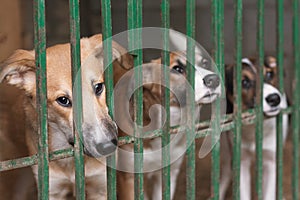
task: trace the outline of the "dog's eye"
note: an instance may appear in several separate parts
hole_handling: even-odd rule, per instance
[[[271,71],[267,71],[269,72],[266,72],[265,76],[265,80],[268,81],[272,80],[274,76],[274,73]]]
[[[252,85],[250,81],[251,80],[245,79],[243,79],[242,82],[242,87],[246,89],[249,89]]]
[[[71,101],[70,100],[70,99],[64,96],[57,98],[56,100],[58,104],[64,107],[71,107],[72,105]]]
[[[104,83],[99,83],[95,85],[94,88],[94,89],[96,96],[100,96],[101,95],[104,88]]]
[[[172,69],[179,73],[183,74],[184,72],[184,68],[178,65],[175,65]]]
[[[202,59],[201,63],[202,67],[207,68],[209,67],[209,61],[206,59]]]

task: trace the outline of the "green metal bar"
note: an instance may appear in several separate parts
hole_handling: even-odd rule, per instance
[[[235,124],[234,128],[233,147],[233,159],[232,163],[233,179],[233,199],[240,200],[240,171],[241,149],[241,139],[242,117],[242,84],[241,86],[242,80],[242,66],[241,62],[242,58],[242,18],[243,4],[242,0],[235,0],[235,36],[236,40],[235,53],[236,66],[235,71],[235,80],[234,89],[235,99],[234,108]]]
[[[256,97],[256,154],[256,192],[255,194],[258,200],[262,200],[262,182],[263,164],[262,166],[263,158],[262,152],[263,136],[263,111],[262,107],[263,103],[263,75],[264,55],[264,0],[258,0],[257,7],[258,8],[257,15],[257,48],[259,59],[259,66],[257,77],[257,88],[258,88]]]
[[[144,199],[143,178],[143,141],[141,137],[142,133],[143,119],[143,101],[142,97],[143,95],[143,91],[142,86],[136,89],[134,96],[134,119],[135,123],[134,132],[135,139],[134,146],[135,159],[134,160],[134,168],[135,172],[134,179],[135,184],[134,185],[134,199]],[[134,50],[133,54],[135,55],[134,60],[134,74],[135,80],[134,85],[141,85],[142,81],[142,68],[140,67],[143,61],[142,58],[142,51],[141,47],[142,45],[141,30],[137,29],[142,27],[142,0],[128,0],[128,29],[130,30],[128,36],[129,48]]]
[[[214,0],[212,2],[212,34],[214,50],[213,54],[221,80],[224,80],[224,41],[223,36],[224,14],[224,4],[223,0],[218,1]],[[218,98],[213,105],[214,112],[213,113],[213,118],[212,127],[213,129],[211,134],[213,147],[212,152],[212,170],[211,174],[212,184],[212,199],[219,199],[219,190],[220,168],[220,130],[221,132],[220,125],[220,101]]]
[[[284,40],[284,1],[282,0],[278,0],[277,3],[277,45],[276,43],[277,49],[277,63],[279,86],[279,91],[284,94],[284,82],[283,78],[284,74],[283,65]],[[283,183],[283,137],[282,133],[283,129],[283,116],[280,112],[276,119],[277,128],[276,129],[277,140],[276,141],[276,166],[277,174],[276,172],[277,194],[277,199],[279,200],[283,199],[283,191],[282,187]]]
[[[169,38],[170,16],[170,5],[169,0],[162,0],[161,5],[162,20],[163,35],[163,39],[162,62],[162,82],[161,86],[162,100],[162,105],[165,109],[166,113],[166,117],[162,132],[162,163],[164,167],[162,169],[162,200],[171,200],[170,191],[170,183],[171,185],[170,178],[171,174],[170,173],[170,145],[169,147],[170,139],[170,133],[169,135],[170,127],[170,90],[169,92],[170,85],[169,64],[170,66],[169,47]]]
[[[49,199],[49,168],[48,145],[48,139],[47,116],[47,89],[46,50],[46,38],[45,15],[45,0],[34,0],[34,22],[35,26],[34,33],[34,37],[36,61],[36,95],[37,113],[39,141],[38,142],[38,199],[44,200]]]
[[[195,61],[195,40],[194,42],[195,34],[195,10],[196,6],[195,4],[195,0],[186,0],[186,24],[187,46],[187,80],[189,81],[190,87],[187,91],[187,110],[188,108],[187,123],[188,129],[186,135],[187,145],[187,150],[186,154],[187,158],[186,167],[186,199],[193,200],[195,199],[195,143],[194,139],[195,127],[195,101],[194,103],[195,96],[194,92],[195,78],[195,67],[194,69]]]
[[[34,155],[32,156],[24,157],[16,159],[8,160],[0,162],[0,172],[19,168],[26,167],[34,165],[38,163],[38,155]],[[57,160],[65,158],[72,157],[74,154],[73,149],[64,149],[62,150],[58,150],[50,153],[49,155],[49,159],[50,161]]]
[[[135,171],[140,173],[135,173],[135,199],[144,200],[143,177],[143,137],[139,137],[144,133],[142,133],[143,121],[143,90],[141,86],[134,94],[135,114],[135,121],[137,125],[135,128],[135,137],[138,137],[136,142],[134,144],[134,149],[135,153],[139,153],[137,157],[135,157],[134,163]],[[138,49],[136,53],[137,57],[134,61],[136,66],[138,66],[138,68],[135,67],[134,71],[135,79],[135,84],[138,85],[143,82],[143,75],[141,66],[143,62],[142,46],[141,30],[137,30],[136,46]],[[136,0],[137,11],[136,28],[142,28],[142,0]]]
[[[114,112],[113,80],[113,76],[112,53],[112,31],[111,8],[111,0],[101,0],[102,23],[102,27],[104,56],[105,77],[106,95],[106,102],[108,106],[110,116],[114,119]],[[107,158],[106,163],[107,161],[107,199],[117,199],[116,180],[116,158],[115,153]]]
[[[0,162],[0,172],[29,166],[37,164],[37,155],[32,156],[4,161]],[[209,127],[211,122],[210,121],[204,121],[196,124],[196,129],[197,131],[195,137],[200,138],[205,137],[210,135],[212,130]],[[71,157],[74,155],[73,149],[62,149],[64,150],[59,150],[49,153],[49,161],[56,160]],[[234,125],[233,118],[233,114],[225,115],[221,122],[225,124],[221,128],[224,132],[233,129]],[[254,110],[249,110],[242,113],[242,119],[243,117],[242,124],[253,124],[255,119],[255,114]],[[131,136],[124,136],[119,138],[118,146],[126,144],[133,143],[135,139]],[[146,132],[145,135],[151,135],[151,138],[158,137],[162,137],[162,130],[159,129],[151,132]],[[170,134],[174,134],[178,132],[179,128],[181,130],[185,128],[184,126],[175,126],[170,128]],[[292,107],[290,107],[281,111],[285,114],[289,114],[292,113]]]
[[[299,94],[300,86],[300,56],[299,27],[299,1],[297,0],[293,0],[293,41],[294,63],[294,70],[295,70],[293,98],[293,106],[292,121],[293,129],[292,134],[293,148],[292,159],[293,157],[292,170],[292,192],[293,200],[298,200],[299,198],[299,132],[300,126],[299,128],[300,114],[300,98]]]
[[[76,192],[76,199],[85,200],[85,183],[84,160],[83,154],[82,133],[82,126],[83,118],[82,114],[83,110],[82,105],[82,91],[81,70],[80,47],[80,23],[79,4],[79,0],[69,0],[70,12],[70,29],[71,37],[70,41],[71,45],[71,60],[72,70],[73,100],[73,130],[75,138],[74,142],[74,152],[75,170]]]

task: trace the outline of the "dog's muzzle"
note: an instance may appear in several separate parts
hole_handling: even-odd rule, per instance
[[[88,132],[88,128],[87,131],[83,138],[84,149],[84,153],[89,156],[98,158],[100,157],[107,156],[115,152],[117,148],[118,141],[117,138],[117,134],[118,130],[116,124],[110,120],[102,120],[101,125],[102,123],[102,127],[95,127],[99,129],[95,130],[93,129],[89,131]],[[101,132],[98,131],[100,128]],[[97,132],[97,134],[94,133]]]

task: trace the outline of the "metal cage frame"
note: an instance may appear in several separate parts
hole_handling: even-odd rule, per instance
[[[73,89],[74,120],[78,126],[74,131],[75,139],[75,149],[66,149],[48,153],[47,122],[46,48],[45,5],[45,0],[34,0],[34,36],[37,72],[37,107],[39,127],[38,155],[0,162],[0,172],[38,164],[38,198],[42,200],[48,199],[49,183],[49,161],[74,156],[76,171],[76,199],[85,199],[85,191],[83,148],[79,140],[82,133],[80,125],[82,120],[82,109],[81,84],[72,79]],[[244,122],[251,123],[256,123],[256,183],[255,194],[257,199],[262,199],[262,137],[263,125],[262,96],[263,81],[259,81],[259,94],[256,99],[257,103],[256,109],[242,113],[241,100],[241,83],[242,35],[243,0],[235,0],[234,6],[235,12],[235,60],[236,64],[235,73],[235,88],[236,100],[234,106],[234,113],[215,120],[212,130],[205,130],[195,131],[200,127],[206,127],[210,122],[190,123],[186,136],[198,138],[211,134],[216,134],[221,120],[225,122],[222,126],[224,131],[233,130],[234,134],[233,159],[233,199],[240,199],[239,187],[240,183],[241,135],[241,127]],[[299,0],[292,0],[293,12],[293,42],[294,72],[293,105],[281,111],[277,118],[277,199],[283,199],[283,159],[282,114],[292,114],[292,141],[293,145],[292,182],[292,195],[294,200],[299,200],[299,147],[300,97],[299,93],[300,87]],[[224,41],[223,37],[224,19],[224,0],[211,0],[212,28],[212,38],[214,49],[214,60],[223,78],[224,76]],[[79,0],[69,0],[70,10],[70,23],[72,62],[72,78],[80,72],[80,33]],[[112,61],[112,31],[111,0],[101,0],[103,40],[109,41],[104,43],[105,56],[104,61],[105,66]],[[277,58],[279,69],[279,89],[282,93],[284,86],[283,77],[284,11],[283,0],[277,0],[277,39],[276,43],[277,49]],[[186,199],[196,199],[195,192],[195,141],[187,148],[186,183]],[[170,26],[170,0],[161,0],[161,27],[166,28],[163,34],[162,64],[169,65],[169,34],[167,30]],[[219,200],[220,156],[220,144],[217,142],[212,150],[211,195],[212,199]],[[257,0],[257,52],[259,56],[259,64],[263,66],[264,50],[264,0]],[[142,28],[142,0],[128,0],[128,29]],[[174,131],[174,127],[170,127],[169,90],[162,88],[163,104],[166,108],[167,113],[166,124],[162,129],[156,131],[156,135],[162,138],[162,145],[168,144],[170,140],[169,132]],[[186,35],[195,39],[195,25],[196,9],[195,0],[186,0]],[[143,63],[141,45],[141,32],[137,30],[128,35],[129,49],[139,49],[134,51],[134,65],[137,66]],[[113,117],[113,69],[111,63],[105,73],[106,94],[109,113]],[[107,166],[107,199],[117,199],[116,178],[116,170]],[[188,65],[187,77],[191,85],[194,85],[194,71],[193,64],[195,54],[194,50],[195,46],[194,41],[187,39],[187,56],[192,61]],[[135,120],[138,125],[142,125],[142,89],[138,89],[134,94],[135,112]],[[162,196],[164,200],[170,199],[170,165],[162,169],[163,191]],[[135,184],[134,191],[136,199],[144,199],[143,173],[136,173],[134,178]],[[127,136],[120,138],[120,144],[134,142],[134,152],[143,154],[143,139]],[[134,72],[136,85],[142,82],[142,70],[135,67]],[[135,158],[134,166],[139,172],[143,167],[143,155]],[[170,149],[165,148],[162,156],[164,164],[170,163]],[[165,68],[162,70],[163,80],[166,85],[170,84],[169,76]],[[107,158],[110,166],[116,166],[116,158],[114,155]],[[190,122],[196,121],[193,112],[188,112],[192,114],[188,116]],[[193,94],[189,90],[187,100],[192,101]],[[140,135],[141,131],[136,127],[134,131],[135,136]],[[219,101],[216,101],[216,112],[220,112]],[[263,68],[259,70],[261,80],[263,80]]]

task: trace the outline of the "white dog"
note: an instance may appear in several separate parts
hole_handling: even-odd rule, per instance
[[[282,109],[287,107],[287,102],[285,94],[281,94],[278,89],[277,68],[276,59],[272,57],[266,57],[264,67],[263,101],[263,110],[265,117],[263,124],[263,200],[275,200],[276,196],[276,116],[280,111]],[[251,174],[250,170],[252,161],[255,159],[255,124],[243,125],[242,130],[241,159],[240,178],[240,198],[243,200],[251,200]],[[247,58],[242,59],[242,109],[247,110],[255,107],[255,96],[256,80],[257,69],[255,65],[255,61]],[[220,192],[220,199],[224,199],[228,187],[231,179],[232,143],[232,137],[227,134],[229,133],[224,133],[222,137],[222,161],[222,166]],[[227,107],[229,113],[233,113],[233,104],[234,100],[233,93],[233,66],[226,66],[226,73]],[[287,115],[283,115],[283,141],[285,141],[287,135],[288,119]]]

